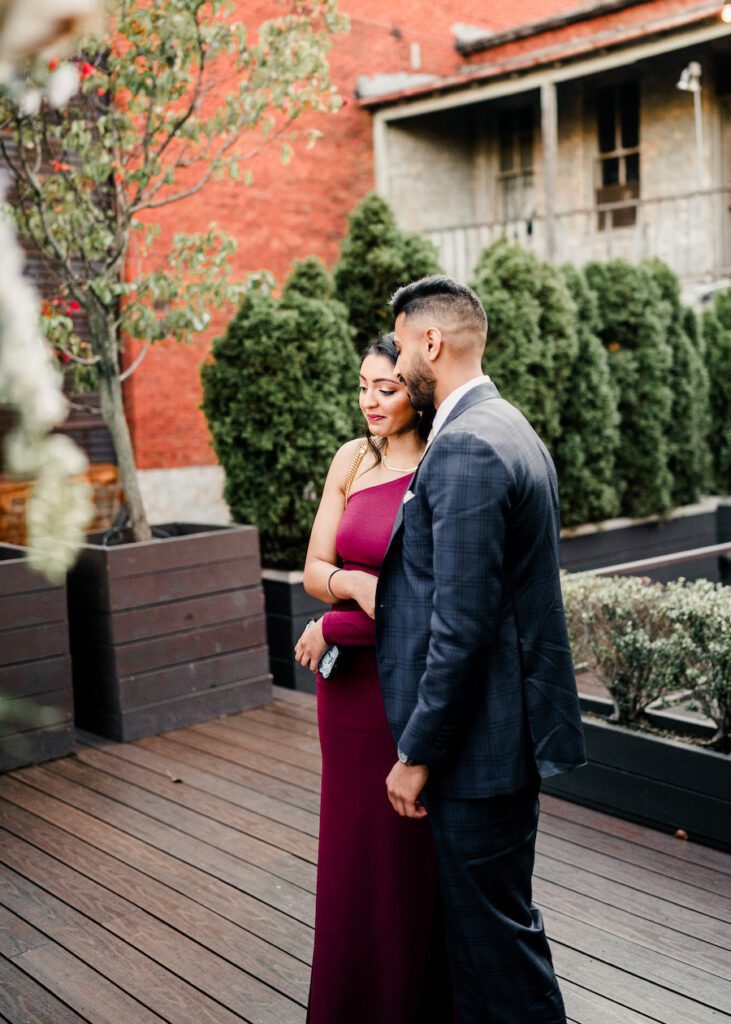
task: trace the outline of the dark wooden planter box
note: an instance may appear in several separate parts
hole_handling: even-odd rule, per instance
[[[28,570],[25,563],[25,548],[0,544],[0,771],[67,755],[74,747],[73,706],[65,586],[53,586],[41,576]]]
[[[661,523],[656,516],[640,520],[616,519],[597,524],[562,530],[560,558],[562,567],[571,572],[595,569],[723,543],[731,541],[731,499],[707,498],[697,504],[674,510],[667,522]],[[728,559],[714,557],[642,572],[662,583],[682,576],[690,580],[700,578],[730,583]]]
[[[322,616],[331,606],[307,594],[302,583],[303,573],[295,571],[290,572],[265,569],[262,574],[266,606],[267,632],[271,671],[276,685],[311,693],[316,693],[315,675],[297,663],[293,655],[294,646],[308,621]]]
[[[545,780],[541,784],[544,792],[667,832],[683,829],[691,840],[725,850],[731,850],[731,757],[687,743],[636,731],[585,717],[583,721],[589,765]]]
[[[91,535],[68,579],[69,616],[76,722],[84,729],[122,742],[177,728],[265,703],[272,699],[266,639],[257,532],[253,526],[215,526],[175,523],[160,526],[170,537],[103,547],[100,535]]]

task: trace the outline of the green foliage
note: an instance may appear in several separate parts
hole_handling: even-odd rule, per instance
[[[271,293],[271,281],[254,280],[225,334],[213,343],[214,361],[201,368],[204,396],[202,407],[208,419],[217,455],[226,475],[225,493],[234,521],[254,523],[259,527],[263,565],[293,570],[303,566],[312,523],[333,451],[363,428],[357,402],[358,362],[344,305],[326,297],[331,288],[324,267],[312,259],[297,265],[278,301]]]
[[[677,691],[689,693],[695,706],[716,723],[717,732],[710,743],[727,752],[731,744],[731,588],[704,580],[689,582],[682,579],[663,585],[638,577],[603,577],[564,574],[562,584],[564,602],[575,661],[584,661],[609,690],[615,703],[615,720],[630,725],[640,723],[647,703]]]
[[[541,261],[532,253],[501,238],[483,250],[477,265],[472,285],[482,300],[488,315],[489,330],[484,365],[505,398],[521,409],[548,447],[553,451],[561,433],[561,407],[579,350],[576,308],[559,269]]]
[[[607,354],[597,335],[598,323],[596,299],[581,272],[570,266],[564,266],[562,272],[577,310],[578,353],[571,369],[561,408],[561,433],[553,448],[560,489],[562,525],[569,526],[598,521],[616,515],[620,509],[615,480],[615,459],[619,441],[617,399],[609,372]]]
[[[710,417],[709,442],[711,452],[713,489],[717,494],[731,494],[731,289],[716,294],[712,310],[706,311],[702,316],[702,333],[705,346],[705,357],[709,380],[709,395]]]
[[[351,323],[355,329],[355,345],[359,353],[375,337],[393,329],[392,316],[388,303],[397,288],[415,279],[439,272],[436,251],[433,245],[419,236],[406,237],[398,228],[392,211],[386,201],[373,193],[364,198],[350,215],[348,232],[342,244],[340,258],[334,269],[336,296],[347,306]]]
[[[672,366],[669,378],[672,395],[671,415],[667,433],[669,462],[668,466],[673,479],[672,490],[672,503],[677,506],[695,502],[705,491],[710,473],[710,455],[707,442],[709,389],[708,375],[701,354],[686,330],[686,325],[693,329],[694,314],[681,305],[678,279],[669,267],[658,259],[646,260],[644,265],[652,275],[666,305],[666,336],[672,352]]]
[[[641,716],[646,705],[661,695],[666,686],[667,672],[677,661],[678,649],[669,636],[662,614],[662,586],[637,577],[616,577],[566,576],[564,580],[564,600],[572,645],[576,657],[589,665],[609,691],[615,703],[615,720],[623,724],[635,723]]]
[[[617,474],[623,513],[635,517],[666,513],[672,506],[672,478],[669,468],[668,430],[670,423],[673,397],[669,381],[672,365],[672,350],[667,338],[667,305],[653,276],[646,267],[638,267],[618,259],[603,263],[591,262],[585,271],[589,285],[597,297],[599,320],[599,335],[608,352],[610,368],[617,392],[621,434],[617,457]]]
[[[255,41],[245,26],[232,20],[233,6],[225,0],[168,0],[163,4],[142,5],[125,0],[111,0],[109,38],[86,41],[81,99],[66,110],[54,111],[44,105],[37,115],[25,116],[8,93],[0,94],[0,119],[8,129],[4,151],[12,170],[18,198],[13,207],[21,235],[36,243],[100,331],[107,312],[119,310],[118,332],[148,342],[170,337],[185,341],[208,324],[210,308],[237,301],[241,294],[229,286],[227,265],[236,243],[213,225],[207,232],[175,235],[169,248],[159,246],[159,230],[149,212],[191,196],[223,173],[238,180],[243,165],[269,140],[295,140],[295,121],[307,110],[335,110],[341,101],[331,89],[326,58],[332,33],[344,29],[334,0],[318,0],[306,11],[293,0],[279,17],[259,25]],[[48,165],[38,174],[33,166],[36,152],[48,154]],[[230,91],[217,87],[225,69]],[[134,243],[135,260],[125,263],[126,253]]]

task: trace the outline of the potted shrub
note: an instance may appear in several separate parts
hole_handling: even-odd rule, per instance
[[[311,527],[330,460],[338,446],[364,429],[357,403],[358,362],[351,340],[346,308],[332,299],[332,281],[321,262],[309,259],[296,264],[279,299],[274,297],[272,279],[254,278],[244,301],[222,337],[213,344],[213,362],[203,366],[204,408],[225,477],[225,496],[234,517],[256,523],[260,534],[272,674],[276,684],[314,692],[313,674],[294,661],[293,648],[308,619],[322,614],[329,607],[304,592],[302,571]]]
[[[664,585],[635,577],[564,577],[564,597],[575,660],[588,666],[609,693],[614,708],[608,719],[586,713],[583,719],[589,766],[574,778],[563,776],[545,781],[544,791],[667,831],[683,830],[691,839],[726,849],[731,848],[731,589],[708,581],[678,581]],[[659,697],[680,691],[690,695],[694,704],[716,727],[708,738],[681,739],[660,728],[648,707],[657,707]]]
[[[65,587],[61,584],[53,584],[27,567],[25,548],[0,543],[0,771],[65,755],[73,749],[74,736],[73,707]]]
[[[232,23],[221,0],[204,5],[184,0],[158,5],[111,4],[107,36],[79,44],[86,58],[77,62],[82,93],[67,111],[53,110],[45,100],[33,105],[9,92],[0,96],[0,113],[7,130],[1,143],[12,177],[13,209],[19,234],[41,254],[67,297],[87,321],[91,355],[80,355],[64,325],[51,325],[49,338],[72,361],[82,361],[96,376],[102,414],[114,442],[128,521],[106,535],[89,535],[67,583],[77,721],[88,729],[120,739],[129,739],[270,699],[256,529],[252,526],[211,527],[205,524],[171,523],[152,530],[143,507],[123,398],[123,381],[140,365],[150,344],[163,339],[187,340],[210,323],[211,310],[238,302],[242,289],[231,284],[228,265],[236,243],[213,225],[200,234],[176,234],[162,244],[154,210],[199,193],[216,175],[249,181],[248,156],[285,131],[291,141],[296,118],[305,110],[336,110],[340,102],[330,85],[326,56],[332,34],[344,28],[334,0],[315,0],[306,9],[293,1],[278,18],[258,26],[255,40],[242,25]],[[124,369],[124,339],[137,343],[134,356]],[[233,92],[218,88],[236,71]],[[289,140],[282,147],[283,163],[292,155]]]

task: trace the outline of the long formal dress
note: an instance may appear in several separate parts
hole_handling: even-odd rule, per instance
[[[400,817],[389,803],[385,781],[398,756],[383,707],[376,664],[374,622],[353,602],[340,602],[323,617],[324,639],[341,647],[338,663],[327,680],[317,675],[317,711],[323,763],[314,950],[307,1024],[449,1024],[453,1021],[446,954],[440,917],[436,859],[429,820]],[[411,479],[411,475],[361,489],[351,495],[337,531],[336,545],[343,567],[377,574],[386,551],[396,513]]]

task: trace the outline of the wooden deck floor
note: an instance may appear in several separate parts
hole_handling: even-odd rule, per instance
[[[277,689],[275,702],[263,708],[129,744],[114,744],[82,734],[77,755],[0,776],[0,1024],[239,1024],[304,1024],[312,941],[319,795],[319,753],[314,697]],[[731,857],[543,795],[533,897],[543,913],[570,1019],[578,1024],[708,1024],[731,1019],[731,963],[728,953],[731,912]]]

